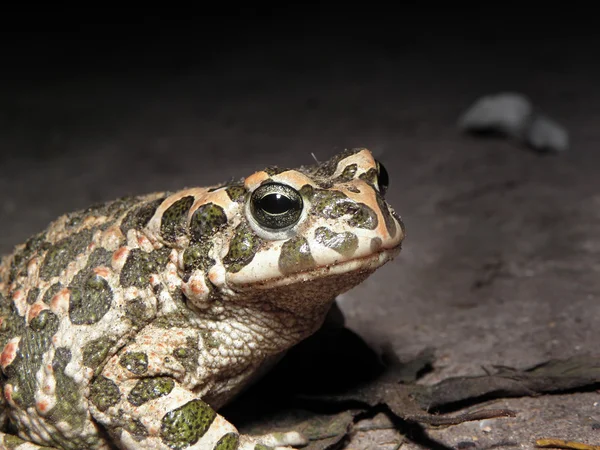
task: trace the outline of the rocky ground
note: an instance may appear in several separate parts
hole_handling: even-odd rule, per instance
[[[600,70],[591,57],[598,41],[582,36],[565,41],[558,37],[517,39],[510,45],[481,25],[478,34],[461,38],[439,31],[436,40],[429,29],[399,30],[393,45],[361,38],[361,28],[286,44],[264,39],[254,46],[230,46],[203,59],[190,42],[171,40],[169,45],[144,48],[149,57],[129,64],[127,57],[98,59],[95,66],[79,71],[35,72],[36,60],[29,60],[24,70],[13,66],[0,90],[0,250],[3,254],[63,212],[124,195],[216,183],[270,164],[290,166],[312,162],[311,152],[322,159],[347,146],[369,146],[388,169],[391,179],[388,200],[405,220],[407,235],[402,255],[339,300],[349,326],[376,349],[389,341],[402,360],[409,360],[425,348],[435,348],[434,369],[419,382],[432,383],[455,375],[478,375],[494,365],[526,368],[551,359],[582,355],[599,356],[597,326],[600,316],[600,155],[597,148],[600,140]],[[594,392],[499,400],[493,405],[517,411],[517,417],[470,422],[451,427],[428,430],[429,436],[449,448],[533,448],[536,437],[555,437],[600,445],[600,396]],[[569,129],[571,150],[559,155],[539,155],[509,140],[476,138],[459,133],[456,124],[459,116],[478,96],[508,90],[526,93],[534,104]],[[389,430],[358,431],[347,448],[368,449],[417,449],[418,445]],[[171,48],[179,48],[178,58],[169,58]]]

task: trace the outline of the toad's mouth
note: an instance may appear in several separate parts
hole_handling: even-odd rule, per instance
[[[280,276],[275,278],[269,278],[249,283],[239,284],[234,287],[235,291],[244,291],[249,288],[260,290],[261,289],[271,289],[278,287],[320,279],[338,275],[360,272],[368,274],[373,272],[396,257],[401,252],[401,244],[391,248],[383,248],[375,253],[341,262],[314,267],[308,270]]]

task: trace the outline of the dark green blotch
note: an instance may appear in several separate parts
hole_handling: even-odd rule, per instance
[[[17,387],[13,393],[13,399],[22,409],[35,405],[35,394],[37,390],[36,375],[41,365],[43,356],[50,346],[59,326],[59,319],[54,313],[47,309],[40,312],[27,327],[24,320],[16,311],[13,305],[3,305],[2,312],[6,328],[3,334],[4,344],[10,336],[21,336],[14,360],[4,370],[5,382]]]
[[[31,304],[35,303],[39,295],[40,291],[40,289],[36,287],[33,287],[35,288],[30,289],[27,296],[27,303],[31,305]]]
[[[283,243],[279,260],[279,267],[283,274],[290,274],[305,271],[315,267],[316,264],[312,256],[308,242],[303,236],[297,236]]]
[[[358,167],[356,163],[355,163],[345,167],[345,168],[341,174],[333,181],[337,183],[342,183],[350,181],[353,179],[357,171]]]
[[[177,236],[182,235],[186,232],[187,218],[187,214],[195,200],[193,196],[186,196],[176,201],[164,211],[161,221],[161,236],[168,242],[175,242]]]
[[[316,165],[308,169],[309,172],[318,177],[322,177],[327,178],[331,177],[335,172],[337,168],[339,162],[346,158],[355,154],[363,150],[363,148],[354,148],[352,149],[347,149],[337,154],[332,157],[327,161]]]
[[[198,241],[210,239],[214,233],[227,223],[227,217],[223,208],[213,203],[208,203],[201,206],[193,213],[190,224],[190,229],[191,239],[194,241]]]
[[[213,244],[210,240],[209,242],[199,243],[193,243],[188,246],[184,252],[183,256],[184,270],[187,274],[194,270],[199,269],[206,271],[215,264],[215,261],[209,257],[209,253],[212,248]]]
[[[171,249],[164,247],[148,253],[138,248],[132,249],[129,254],[121,272],[120,279],[120,284],[124,287],[129,287],[134,286],[139,288],[143,288],[147,286],[149,282],[150,274],[157,273],[163,269],[167,263]]]
[[[236,228],[234,236],[230,243],[229,250],[223,261],[227,267],[227,270],[234,273],[239,271],[244,267],[251,262],[262,243],[262,241],[251,229],[246,223],[242,223]]]
[[[125,306],[125,317],[128,318],[136,329],[140,329],[144,326],[149,323],[151,319],[155,316],[155,312],[145,301],[140,298],[136,298],[131,300],[128,300]]]
[[[202,330],[201,333],[202,340],[206,347],[213,348],[218,348],[221,344],[221,342],[216,338],[211,330]]]
[[[337,233],[325,227],[320,227],[315,230],[315,238],[317,242],[334,250],[344,256],[352,256],[358,247],[358,237],[354,234],[350,232],[345,232]]]
[[[396,233],[396,224],[385,202],[377,192],[376,197],[379,208],[383,216],[385,225],[387,230],[390,237],[394,237]]]
[[[362,203],[357,203],[357,209],[353,212],[353,216],[347,221],[349,225],[355,227],[373,230],[377,227],[378,223],[378,219],[375,211],[366,205]]]
[[[105,279],[94,273],[92,269],[84,269],[75,276],[69,287],[70,292],[69,315],[71,322],[76,325],[90,325],[96,323],[101,320],[111,307],[113,299],[113,293],[111,287]]]
[[[57,282],[50,286],[45,292],[43,296],[42,301],[46,304],[50,304],[52,298],[62,290],[64,286],[59,282]]]
[[[48,249],[51,245],[45,239],[45,233],[40,233],[28,239],[25,244],[23,249],[16,252],[13,256],[11,263],[8,280],[8,284],[12,283],[18,275],[24,275],[26,272],[26,267],[30,260],[36,253],[40,253]]]
[[[120,365],[134,374],[138,375],[142,375],[147,372],[148,364],[148,358],[146,353],[142,352],[127,352],[120,358],[119,363]]]
[[[237,450],[239,443],[239,435],[233,431],[222,436],[217,443],[214,448],[214,450]]]
[[[92,384],[90,390],[90,400],[102,413],[110,407],[115,405],[119,402],[121,395],[119,388],[113,381],[103,376],[99,376]]]
[[[169,412],[163,417],[161,427],[161,436],[163,441],[171,448],[175,450],[181,450],[196,443],[206,432],[216,417],[214,410],[207,404],[200,400],[193,400]]]
[[[254,448],[254,450],[274,450],[274,448],[273,447],[261,444],[256,444]]]
[[[110,352],[116,344],[116,340],[109,337],[102,337],[89,342],[83,347],[83,364],[86,366],[91,368],[95,371],[104,363],[111,354]]]
[[[244,186],[242,185],[233,185],[226,188],[226,192],[231,200],[235,202],[239,202],[243,201],[247,192]]]
[[[122,429],[132,435],[133,439],[137,441],[141,441],[149,435],[147,428],[142,424],[140,420],[136,419],[127,420],[123,425]]]
[[[129,393],[128,400],[133,406],[139,406],[151,400],[167,395],[171,392],[175,385],[173,379],[166,377],[158,377],[156,378],[147,378],[139,380]]]
[[[173,352],[173,356],[183,365],[187,373],[195,373],[198,366],[199,356],[198,344],[196,340],[189,336],[186,340],[187,347],[182,347],[176,348]]]
[[[40,267],[39,275],[42,280],[48,280],[55,276],[58,276],[77,255],[83,253],[92,240],[92,230],[85,229],[75,234],[65,238],[50,246]]]
[[[111,267],[112,261],[113,252],[107,250],[103,248],[96,248],[90,255],[86,264],[86,267],[90,268],[105,267]]]
[[[153,327],[168,329],[166,328],[189,328],[191,323],[191,311],[181,309],[177,311],[157,317],[152,323]]]
[[[337,219],[346,215],[350,216],[347,221],[350,226],[369,229],[373,230],[377,227],[378,221],[376,213],[365,204],[356,202],[347,197],[344,193],[336,190],[316,190],[312,200],[311,214],[331,219]]]
[[[376,237],[371,240],[370,247],[371,252],[376,252],[380,250],[382,246],[382,239],[378,237]]]
[[[61,347],[56,349],[52,365],[54,375],[56,383],[56,396],[57,402],[53,408],[48,412],[47,419],[52,423],[56,423],[60,421],[64,421],[70,424],[74,430],[82,429],[86,420],[86,413],[81,400],[80,388],[73,378],[69,377],[65,372],[65,368],[71,359],[71,351],[65,347]]]
[[[376,168],[372,168],[365,172],[363,173],[358,177],[362,180],[371,185],[374,187],[378,186],[377,185],[378,175]]]
[[[287,168],[283,168],[275,166],[271,166],[266,168],[262,170],[270,176],[272,176],[280,174],[289,170],[291,170]]]
[[[163,197],[149,202],[128,212],[121,223],[120,228],[122,233],[126,236],[129,229],[140,230],[146,226],[159,207],[165,199],[165,197]]]
[[[44,330],[47,326],[54,326],[58,321],[57,317],[50,309],[46,309],[41,311],[38,315],[31,320],[29,325],[32,330],[36,332],[40,332]]]

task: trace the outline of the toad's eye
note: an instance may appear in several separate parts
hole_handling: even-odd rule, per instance
[[[296,224],[301,216],[303,205],[303,201],[301,195],[295,190],[287,185],[276,183],[269,183],[261,186],[254,191],[250,200],[250,209],[253,217],[260,226],[269,229],[279,230],[287,228]]]
[[[377,181],[381,195],[384,196],[387,191],[389,184],[389,176],[387,171],[384,165],[378,161],[376,161],[377,169]]]

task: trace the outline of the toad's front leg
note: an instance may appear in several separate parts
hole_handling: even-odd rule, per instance
[[[287,449],[307,443],[299,433],[280,433],[276,435],[254,436],[239,435],[237,429],[202,399],[204,393],[198,380],[205,378],[193,357],[198,341],[195,330],[187,329],[178,331],[150,327],[136,336],[135,340],[110,359],[93,381],[88,394],[90,411],[96,421],[105,428],[118,448],[126,449],[203,450],[259,450],[272,448]]]
[[[290,449],[293,447],[271,446],[275,444],[288,443],[295,437],[293,433],[286,433],[282,436],[269,435],[258,437],[240,435],[235,427],[194,394],[169,377],[151,377],[127,380],[119,385],[113,380],[101,374],[91,386],[90,397],[92,414],[97,421],[104,426],[119,447],[125,449],[141,449],[146,448],[170,450],[188,449],[193,450],[207,449],[228,450]]]

